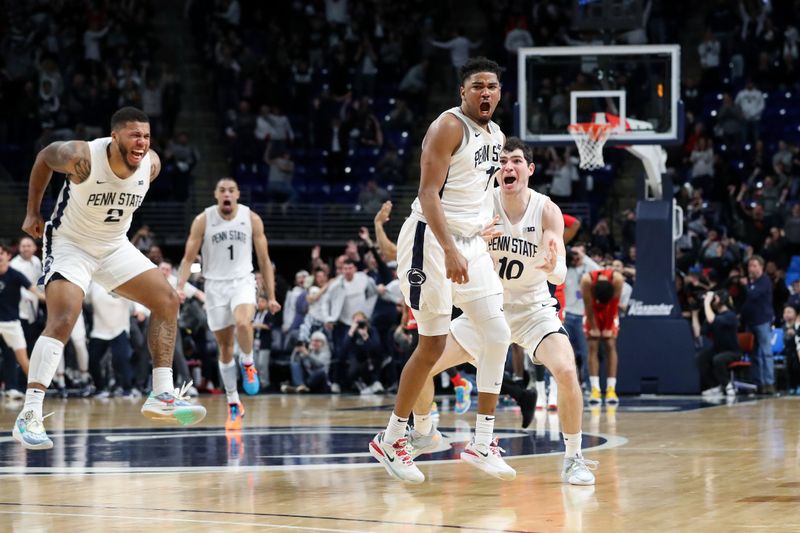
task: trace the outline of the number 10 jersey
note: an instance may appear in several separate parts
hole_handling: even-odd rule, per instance
[[[547,251],[542,241],[542,212],[548,197],[532,190],[529,203],[523,216],[517,224],[511,224],[502,206],[500,187],[493,190],[495,214],[500,215],[500,222],[495,228],[503,233],[489,242],[488,247],[504,289],[504,304],[523,304],[538,303],[542,305],[551,305],[552,300],[547,283],[547,274],[538,268],[543,264]]]
[[[203,276],[208,280],[228,280],[241,278],[253,273],[252,252],[253,248],[252,235],[251,210],[246,205],[238,204],[235,216],[229,220],[224,219],[220,214],[217,205],[211,206],[205,209],[206,221],[205,231],[201,251]]]

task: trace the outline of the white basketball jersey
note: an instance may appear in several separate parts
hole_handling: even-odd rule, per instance
[[[440,193],[441,203],[451,233],[465,237],[470,237],[479,233],[492,218],[492,202],[491,195],[494,185],[492,177],[500,167],[499,158],[504,141],[504,137],[498,125],[489,121],[488,131],[466,116],[459,107],[455,107],[441,114],[451,113],[464,123],[464,136],[458,150],[451,156],[446,178]],[[412,214],[425,222],[418,197],[412,204]]]
[[[205,278],[211,280],[231,280],[247,276],[253,272],[252,253],[253,248],[252,235],[251,210],[245,205],[239,204],[235,216],[229,220],[223,219],[216,205],[205,208],[206,224],[201,252],[202,260],[202,273]]]
[[[543,264],[546,251],[542,242],[542,213],[547,197],[533,190],[525,213],[518,223],[511,224],[501,204],[501,192],[498,187],[493,194],[495,211],[500,217],[500,223],[494,229],[502,231],[502,235],[493,239],[488,247],[504,289],[504,303],[516,303],[523,304],[532,303],[551,304],[551,297],[547,283],[547,273],[537,268]]]
[[[94,139],[88,143],[91,155],[91,171],[87,180],[79,184],[65,181],[50,219],[45,228],[45,239],[50,240],[53,235],[62,236],[77,244],[94,256],[101,257],[115,250],[121,241],[127,241],[127,233],[130,227],[133,213],[141,204],[149,188],[151,169],[151,157],[149,152],[145,155],[136,171],[130,177],[123,179],[116,176],[111,169],[107,151],[111,137]]]

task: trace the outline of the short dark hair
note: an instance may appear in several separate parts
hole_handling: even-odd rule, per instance
[[[215,189],[219,186],[221,182],[225,181],[229,181],[233,182],[236,186],[239,189],[239,185],[237,181],[232,177],[226,176],[228,177],[223,177],[219,179],[218,180],[215,185]]]
[[[472,75],[479,72],[488,72],[495,73],[499,80],[503,70],[497,62],[484,57],[476,57],[468,60],[459,70],[459,76],[462,87],[466,80]]]
[[[0,251],[4,252],[10,255],[13,255],[13,251],[11,247],[7,244],[3,242],[1,243],[0,244]]]
[[[594,290],[594,295],[598,302],[602,304],[607,304],[613,297],[614,293],[614,289],[613,285],[610,280],[602,280],[598,279],[595,285]]]
[[[113,114],[111,118],[111,130],[115,131],[124,127],[129,122],[138,122],[149,123],[149,116],[141,110],[134,107],[128,106],[120,109]]]
[[[521,150],[526,163],[531,164],[533,161],[533,151],[531,147],[525,143],[518,137],[508,137],[503,148],[503,152],[511,152],[518,149]]]
[[[356,263],[353,259],[348,257],[342,261],[342,265],[352,265],[355,267],[357,267]]]

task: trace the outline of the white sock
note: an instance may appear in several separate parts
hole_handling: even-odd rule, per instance
[[[425,415],[414,413],[414,429],[419,433],[423,435],[429,435],[431,432],[433,424],[431,413],[423,414]]]
[[[391,416],[384,435],[384,441],[391,444],[404,437],[408,421],[408,418],[400,418],[393,412]]]
[[[566,450],[565,451],[565,457],[573,457],[581,455],[582,431],[574,434],[569,434],[563,433],[563,438]]]
[[[174,390],[173,371],[171,367],[160,367],[158,368],[153,368],[152,374],[153,390],[154,397],[164,393],[174,394]]]
[[[239,403],[239,398],[237,384],[238,372],[236,366],[235,360],[232,359],[229,363],[224,363],[221,361],[218,362],[220,375],[226,394],[227,400],[229,404],[235,403]]]
[[[488,415],[478,414],[476,419],[475,436],[475,444],[481,444],[490,445],[492,441],[495,416],[493,415]]]
[[[558,388],[557,383],[555,379],[551,377],[549,384],[549,391],[548,393],[550,398],[557,400],[558,394]]]
[[[25,402],[22,411],[23,413],[31,409],[37,417],[41,419],[42,417],[42,413],[43,401],[45,397],[45,391],[35,388],[27,388],[25,396]]]
[[[76,341],[73,342],[78,369],[83,373],[88,374],[88,367],[89,356],[87,344],[86,344],[85,340],[80,342]]]
[[[589,378],[592,390],[596,389],[599,390],[600,388],[599,376],[590,376]]]
[[[45,388],[50,386],[53,378],[56,375],[59,364],[63,357],[64,344],[56,339],[44,336],[40,336],[37,340],[31,352],[28,377],[28,383],[37,383],[43,385]]]
[[[246,366],[254,364],[254,357],[252,351],[249,353],[241,353],[240,358],[242,364]]]
[[[608,378],[607,379],[607,388],[614,388],[615,390],[617,378],[613,377],[610,377]]]
[[[536,381],[536,384],[537,398],[541,399],[541,402],[545,402],[544,401],[546,395],[546,391],[545,382],[543,381]]]

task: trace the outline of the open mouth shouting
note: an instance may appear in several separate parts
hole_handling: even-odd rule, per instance
[[[142,150],[130,149],[128,156],[129,162],[134,166],[138,166],[141,162],[146,153],[146,150]]]

